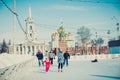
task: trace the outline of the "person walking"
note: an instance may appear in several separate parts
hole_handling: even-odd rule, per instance
[[[45,71],[48,72],[50,67],[51,63],[49,59],[50,58],[46,58],[46,60],[42,62],[46,63],[45,64]]]
[[[38,65],[41,66],[41,63],[44,67],[43,58],[43,54],[39,49],[37,53],[36,54],[36,55],[38,59]]]
[[[51,61],[51,65],[53,65],[53,60],[55,57],[55,55],[52,50],[51,50],[49,54],[49,60]]]
[[[49,51],[46,50],[44,54],[46,55],[44,55],[45,59],[48,58],[49,58]]]
[[[70,59],[70,55],[69,55],[68,51],[66,51],[63,56],[64,56],[64,61],[63,65],[64,65],[68,66],[68,59]]]
[[[58,72],[61,71],[62,73],[64,59],[62,51],[59,49],[58,50]]]

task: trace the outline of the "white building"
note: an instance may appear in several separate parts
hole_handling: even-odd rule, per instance
[[[29,16],[26,20],[26,27],[25,34],[25,38],[24,42],[20,43],[16,43],[15,46],[15,53],[18,54],[30,54],[35,55],[38,50],[41,50],[44,54],[45,50],[48,50],[50,48],[48,44],[46,46],[46,43],[41,43],[38,41],[37,40],[36,36],[35,25],[32,17],[31,8],[29,8]],[[10,45],[9,48],[9,53],[14,53],[13,50],[14,52],[13,45]]]

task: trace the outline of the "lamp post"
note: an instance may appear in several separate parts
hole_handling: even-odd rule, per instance
[[[97,44],[98,38],[97,40],[98,35],[97,32],[95,32],[96,36],[96,40],[95,45],[96,49],[95,47],[95,53],[98,54],[98,45],[97,47],[98,43]]]
[[[110,30],[107,31],[108,37],[108,42],[110,39]]]
[[[16,51],[15,47],[16,39],[16,0],[14,0],[14,27],[13,40],[13,46],[14,50],[13,48],[14,52],[13,52],[15,55]]]
[[[116,34],[116,39],[120,39],[119,30],[119,24],[118,20],[114,15],[112,18],[113,21],[113,19],[116,20],[117,31]]]
[[[78,42],[76,42],[75,45],[75,51],[77,54],[78,50]]]
[[[116,23],[117,29],[117,39],[119,39],[119,23]]]

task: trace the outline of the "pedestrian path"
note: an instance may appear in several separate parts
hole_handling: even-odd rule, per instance
[[[57,60],[55,60],[53,65],[51,67],[48,73],[45,72],[45,68],[44,66],[40,67],[39,67],[37,62],[37,58],[36,57],[33,61],[26,65],[27,66],[18,71],[16,75],[14,76],[13,76],[12,80],[120,80],[120,59],[114,59],[104,60],[100,60],[96,63],[91,63],[91,61],[82,61],[78,60],[76,61],[72,60],[69,62],[69,66],[68,67],[64,66],[63,72],[58,72],[57,67]]]

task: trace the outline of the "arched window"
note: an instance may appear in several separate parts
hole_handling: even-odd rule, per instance
[[[30,30],[32,30],[32,26],[30,26]]]
[[[32,37],[32,34],[30,34],[30,37]]]

